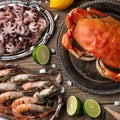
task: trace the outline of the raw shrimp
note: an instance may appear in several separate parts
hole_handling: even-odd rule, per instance
[[[53,85],[48,88],[44,89],[40,92],[36,92],[33,96],[34,97],[38,97],[38,99],[41,99],[50,95],[56,91],[55,88],[55,86]]]
[[[11,79],[11,82],[18,82],[21,81],[19,82],[26,81],[34,81],[39,79],[39,76],[38,75],[28,74],[18,74],[18,75],[11,77],[10,81]]]
[[[1,94],[0,97],[0,105],[8,105],[11,101],[24,95],[24,93],[20,91],[19,92],[15,91],[10,91],[12,92],[6,92]]]
[[[8,75],[11,76],[9,75],[14,75],[19,72],[15,70],[17,69],[15,68],[6,68],[8,69],[4,69],[0,70],[0,77],[4,77]]]
[[[14,69],[9,68],[7,69],[0,70],[0,76],[2,77],[7,75]]]
[[[0,72],[0,80],[1,82],[5,82],[7,80],[12,76],[17,74],[21,71],[19,69],[15,67],[16,68],[11,68],[1,69]]]
[[[12,104],[12,109],[14,112],[14,108],[15,110],[17,106],[23,104],[37,103],[39,104],[44,102],[40,102],[38,98],[36,97],[24,96],[22,97],[21,97],[15,100],[14,101]]]
[[[17,108],[16,107],[22,104],[36,103],[38,102],[38,99],[34,97],[26,96],[22,96],[24,97],[21,97],[15,100],[14,101],[12,104],[12,109],[13,111]]]
[[[22,85],[22,88],[25,90],[27,90],[35,88],[45,88],[49,86],[50,82],[48,81],[37,81],[35,82],[28,82]]]
[[[11,108],[12,106],[11,105],[13,100],[24,95],[23,94],[22,92],[18,92],[14,91],[12,92],[6,92],[1,94],[0,97],[0,113],[8,114],[11,115],[12,113]]]
[[[16,90],[20,88],[21,87],[17,85],[17,84],[9,82],[5,82],[7,83],[0,83],[0,92],[9,91]]]
[[[0,64],[0,70],[10,68],[14,68],[18,66],[18,64]]]
[[[19,105],[14,109],[13,114],[18,117],[24,117],[22,116],[31,117],[36,117],[37,116],[44,117],[51,113],[51,112],[55,111],[55,109],[47,106],[32,104],[22,104],[20,105]]]

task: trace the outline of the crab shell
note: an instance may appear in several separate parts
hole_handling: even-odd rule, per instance
[[[87,11],[80,8],[76,8],[71,11],[70,12],[66,17],[66,22],[68,29],[67,33],[63,36],[62,43],[66,48],[73,52],[71,49],[71,45],[67,46],[64,44],[68,44],[63,40],[70,38],[69,39],[73,38],[81,47],[90,53],[98,59],[101,59],[105,64],[110,66],[116,68],[120,69],[120,22],[115,19],[114,18],[103,13],[99,11],[93,9],[94,11],[94,15],[92,10],[92,13],[89,8],[88,11]],[[103,17],[93,17],[97,14]],[[74,51],[75,53],[75,50]]]

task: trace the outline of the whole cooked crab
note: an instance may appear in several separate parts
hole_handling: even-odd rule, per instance
[[[62,45],[75,56],[78,58],[83,59],[83,56],[91,56],[91,55],[100,60],[100,61],[95,62],[97,63],[97,68],[101,75],[110,79],[120,82],[120,76],[119,72],[113,72],[115,71],[108,68],[110,67],[111,68],[120,69],[120,22],[105,13],[104,13],[93,8],[87,8],[87,10],[79,8],[75,8],[68,13],[66,17],[66,22],[68,30],[67,31],[63,36],[62,41]],[[77,46],[78,46],[78,44],[85,50],[83,51],[79,50]],[[89,59],[88,57],[87,60],[93,60],[93,58]],[[109,66],[109,67],[106,67],[106,65]],[[78,43],[77,45],[75,44]]]

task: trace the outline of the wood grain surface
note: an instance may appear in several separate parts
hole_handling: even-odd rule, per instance
[[[64,95],[64,102],[66,103],[67,98],[71,95],[75,95],[79,97],[82,101],[86,100],[88,98],[92,98],[99,102],[101,105],[110,104],[117,100],[120,100],[120,94],[112,95],[101,95],[91,94],[84,91],[83,91],[75,86],[74,85],[70,87],[67,83],[68,79],[67,78],[64,74],[59,63],[58,64],[57,54],[52,54],[51,57],[50,63],[47,65],[43,66],[39,65],[33,61],[31,55],[25,58],[17,60],[11,61],[0,61],[0,63],[4,63],[4,64],[8,63],[12,63],[12,64],[16,63],[24,67],[28,68],[37,72],[42,68],[46,68],[51,67],[52,64],[56,64],[57,68],[55,69],[59,69],[61,73],[63,76],[63,81],[62,86],[64,86],[66,91]],[[58,19],[55,24],[56,24],[54,32],[52,36],[49,40],[47,44],[50,50],[52,48],[57,49],[57,38],[59,34],[59,29],[61,26],[64,20],[66,15],[70,10],[70,9],[74,8],[83,3],[87,1],[86,0],[80,1],[82,2],[77,2],[72,5],[72,6],[67,9],[62,11],[51,9],[49,7],[49,2],[41,1],[43,2],[37,1],[40,5],[46,9],[51,13],[53,17],[57,14],[59,15]],[[60,114],[58,120],[92,120],[92,119],[87,117],[83,115],[72,117],[68,116],[65,109],[65,103]],[[116,120],[113,117],[106,112],[105,113],[105,119],[102,120]],[[55,82],[55,80],[56,76],[48,76],[53,80],[51,81]],[[88,0],[90,1],[92,0]]]

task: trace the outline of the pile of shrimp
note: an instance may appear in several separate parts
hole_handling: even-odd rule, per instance
[[[44,118],[45,119],[51,118],[54,113],[55,113],[59,103],[62,102],[60,93],[60,89],[56,86],[47,78],[40,74],[34,74],[29,71],[25,69],[24,69],[18,65],[0,65],[0,113],[6,114],[10,116],[13,116],[15,120],[20,120],[18,119],[27,120],[34,120],[38,118],[40,119]]]

